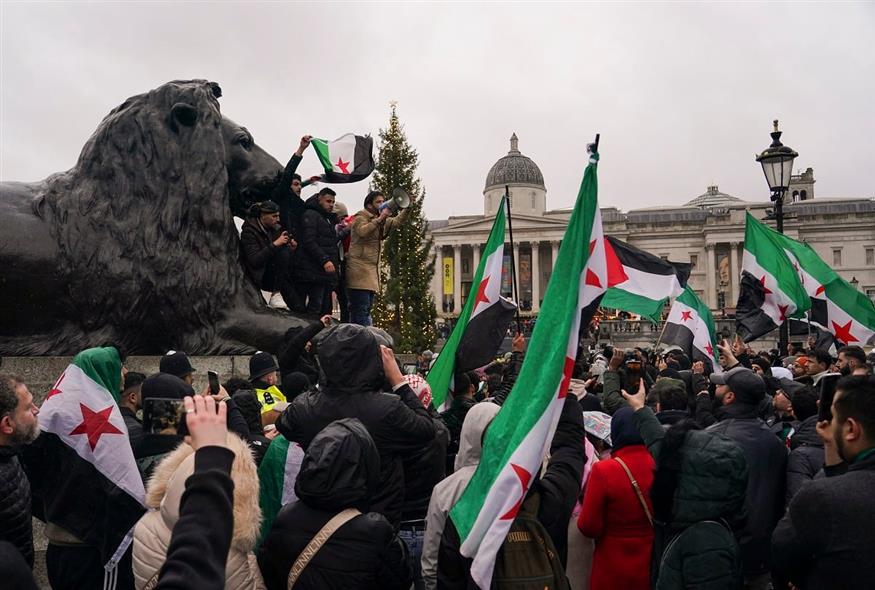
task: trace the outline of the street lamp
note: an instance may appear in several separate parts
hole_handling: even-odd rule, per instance
[[[850,282],[851,285],[856,291],[859,287],[859,282],[856,278],[855,275]]]
[[[780,140],[782,133],[778,128],[778,119],[773,121],[774,131],[770,134],[773,141],[770,146],[758,155],[756,159],[761,165],[771,192],[771,200],[775,203],[774,214],[776,221],[776,228],[779,233],[783,233],[784,214],[783,209],[784,196],[790,184],[793,163],[798,154],[795,150],[782,144]],[[786,351],[789,339],[788,325],[786,321],[779,327],[779,349],[782,353]]]

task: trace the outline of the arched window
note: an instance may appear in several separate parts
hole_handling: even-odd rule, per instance
[[[806,190],[802,190],[800,193],[800,200],[804,200],[803,201],[807,199],[807,192]]]

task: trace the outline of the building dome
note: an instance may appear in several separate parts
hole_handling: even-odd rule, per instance
[[[718,191],[718,187],[715,185],[708,187],[706,193],[698,196],[684,205],[688,207],[708,208],[719,207],[733,204],[744,203],[744,201],[735,197]]]
[[[542,173],[537,165],[529,158],[521,154],[518,148],[518,139],[515,133],[510,137],[510,150],[507,155],[499,159],[492,167],[487,175],[484,192],[496,187],[503,187],[507,185],[529,185],[546,190]]]

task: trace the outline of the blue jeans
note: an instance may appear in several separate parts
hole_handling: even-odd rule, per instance
[[[424,532],[424,526],[420,525],[408,527],[403,521],[398,536],[404,541],[408,548],[410,561],[413,573],[413,588],[416,590],[423,590],[424,586],[421,569],[421,557],[423,548]]]
[[[373,291],[358,289],[347,289],[349,309],[350,323],[357,324],[364,326],[371,326],[372,324],[370,313],[375,294]]]

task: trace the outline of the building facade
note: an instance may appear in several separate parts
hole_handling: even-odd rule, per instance
[[[510,140],[510,151],[493,165],[485,179],[483,215],[458,216],[429,222],[437,267],[431,286],[439,317],[457,317],[469,293],[482,250],[507,185],[510,197],[514,237],[513,260],[518,281],[520,309],[527,315],[537,315],[572,210],[548,210],[544,177],[535,162],[521,153],[515,133]],[[623,212],[613,207],[601,209],[605,233],[668,260],[692,263],[691,287],[719,315],[732,313],[739,293],[746,210],[774,227],[771,202],[749,202],[721,192],[714,186],[682,206],[654,207]],[[875,301],[875,198],[815,198],[813,168],[792,177],[785,204],[785,234],[810,244],[827,264]],[[506,245],[502,293],[511,296],[510,248]]]

